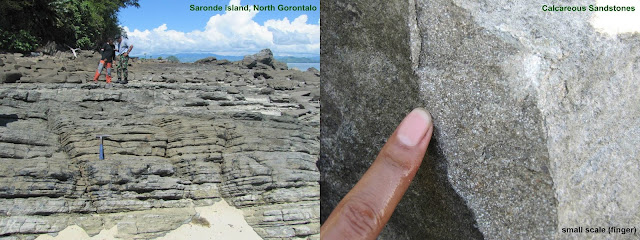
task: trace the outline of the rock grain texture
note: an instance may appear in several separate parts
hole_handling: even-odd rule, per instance
[[[10,55],[1,56],[4,84],[0,84],[0,237],[10,239],[33,239],[37,234],[58,232],[71,225],[79,225],[92,236],[117,225],[118,237],[125,239],[149,239],[161,236],[192,220],[196,214],[195,207],[210,205],[224,198],[229,204],[242,210],[247,221],[263,239],[319,238],[319,174],[316,164],[319,154],[319,102],[313,94],[319,87],[319,72],[262,68],[254,70],[242,63],[208,59],[197,64],[182,64],[135,60],[131,63],[129,84],[106,86],[102,75],[100,84],[90,83],[99,55],[84,52],[75,60],[63,54],[32,58]],[[98,160],[99,133],[111,135],[104,140],[105,160]],[[273,80],[286,82],[288,88],[274,88],[268,84]]]
[[[544,12],[539,9],[547,2],[505,3],[499,1],[469,2],[453,0],[417,1],[323,1],[322,32],[322,80],[321,157],[318,163],[321,173],[321,215],[323,220],[365,171],[395,127],[412,108],[424,107],[432,113],[435,129],[429,151],[414,181],[380,237],[384,239],[514,239],[601,239],[601,234],[562,234],[562,228],[595,226],[600,227],[640,227],[640,192],[636,185],[640,178],[640,157],[636,146],[640,143],[640,98],[637,93],[640,88],[640,34],[602,35],[589,24],[591,13]],[[594,3],[574,0],[570,5],[587,6]]]

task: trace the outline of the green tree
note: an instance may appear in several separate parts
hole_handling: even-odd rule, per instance
[[[177,63],[181,61],[177,58],[178,57],[172,55],[172,56],[167,57],[167,60],[170,62],[172,62]]]
[[[65,45],[87,49],[96,47],[108,37],[112,37],[122,31],[118,24],[117,14],[120,9],[128,6],[139,7],[138,0],[116,0],[112,1],[96,0],[0,0],[0,50],[25,52],[30,51],[51,41],[61,45]]]
[[[0,33],[0,46],[6,46],[7,49],[18,50],[16,51],[24,52],[28,51],[38,46],[37,42],[37,38],[32,35],[28,32],[24,30],[20,30],[16,33],[14,32],[10,32],[2,30]]]

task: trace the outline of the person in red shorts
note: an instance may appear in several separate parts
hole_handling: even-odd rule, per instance
[[[111,73],[112,63],[115,57],[115,45],[113,44],[113,40],[112,38],[108,38],[107,43],[104,44],[101,49],[101,59],[97,70],[95,74],[93,80],[96,84],[103,68],[106,64],[107,71],[106,76],[106,83],[111,83]]]

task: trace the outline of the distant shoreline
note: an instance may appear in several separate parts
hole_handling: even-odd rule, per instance
[[[301,71],[305,71],[310,68],[312,67],[318,70],[320,70],[320,63],[319,61],[313,62],[286,62],[279,59],[275,59],[286,64],[289,69],[297,69]],[[240,61],[242,60],[242,57],[237,57],[233,56],[229,59],[230,58],[221,58],[215,57],[218,61],[222,60],[226,60],[231,62]],[[203,59],[203,58],[194,59],[196,58],[187,59],[190,61],[186,61],[177,57],[180,61],[180,63],[193,63],[198,60]],[[144,57],[135,56],[135,57],[140,59],[144,59]],[[162,59],[166,61],[167,58],[163,56]],[[155,57],[153,58],[146,58],[149,59],[158,59]]]
[[[195,61],[209,57],[214,57],[218,60],[238,61],[242,60],[244,56],[227,56],[214,54],[196,53],[181,53],[177,54],[170,54],[148,55],[141,55],[135,54],[131,57],[137,57],[140,59],[158,59],[158,57],[162,57],[163,60],[170,56],[174,56],[178,58],[180,62],[189,63],[195,62]],[[286,63],[320,63],[320,55],[315,56],[305,57],[279,56],[273,57],[278,61]]]
[[[320,70],[320,63],[286,63],[289,69],[291,69],[295,68],[300,70],[301,71],[305,71],[309,68],[312,67],[318,70]]]

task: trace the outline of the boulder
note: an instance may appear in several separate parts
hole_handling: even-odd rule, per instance
[[[290,75],[289,74],[290,79],[295,81],[302,82],[308,84],[312,84],[319,85],[320,81],[320,77],[315,75],[313,72],[306,71],[304,72],[296,71],[292,71]]]
[[[181,75],[175,75],[171,74],[173,75],[163,75],[160,77],[164,82],[171,83],[186,83],[186,78]]]
[[[318,89],[313,89],[311,92],[310,96],[312,97],[311,100],[312,101],[319,101],[320,99],[320,90]]]
[[[200,59],[194,62],[194,63],[199,64],[212,64],[217,63],[217,58],[215,57],[208,57],[206,58]]]
[[[227,65],[232,63],[228,60],[224,59],[220,60],[219,59],[216,63],[219,65]]]
[[[15,71],[9,71],[11,72],[6,72],[0,73],[0,83],[15,83],[23,76],[21,72]]]
[[[276,90],[292,90],[296,88],[297,84],[297,82],[292,80],[279,78],[280,79],[268,79],[266,80],[268,87],[272,88]]]
[[[232,97],[227,94],[222,92],[217,91],[215,92],[203,92],[198,94],[198,98],[199,97],[206,100],[212,100],[219,101],[223,100],[228,101],[233,100],[233,97]]]
[[[73,65],[66,65],[62,67],[62,70],[68,72],[75,72],[80,70],[77,66]]]
[[[49,70],[58,69],[62,66],[60,66],[54,63],[54,61],[50,59],[43,59],[38,61],[34,64],[33,68],[37,70],[42,69]]]
[[[87,77],[82,74],[77,74],[73,73],[75,74],[69,74],[68,78],[66,80],[67,83],[83,83],[86,78],[87,80]]]
[[[269,95],[273,93],[274,91],[274,89],[272,88],[267,87],[265,88],[260,89],[260,94],[267,95]]]
[[[246,55],[240,63],[243,66],[250,69],[269,69],[284,70],[288,69],[286,64],[278,61],[274,59],[273,54],[270,49],[263,49],[258,53],[251,55]]]
[[[274,62],[273,54],[270,49],[264,49],[259,52],[255,54],[251,55],[247,55],[243,57],[242,64],[245,66],[249,68],[254,68],[259,62],[268,66],[272,65],[273,60]]]
[[[65,83],[70,74],[66,72],[61,72],[49,71],[33,79],[34,82],[45,83]],[[79,79],[76,78],[72,79],[73,82],[78,83],[78,80]]]
[[[320,71],[313,67],[309,68],[306,71],[311,73],[317,76],[320,76]]]
[[[42,52],[45,54],[50,55],[54,55],[59,49],[58,43],[57,45],[55,41],[49,41],[49,42],[40,48],[39,47],[38,52]]]
[[[235,87],[228,87],[227,89],[227,93],[232,94],[239,94],[240,92],[240,90]]]
[[[6,55],[5,57],[4,55],[4,63],[7,64],[15,64],[16,62],[16,60],[14,56],[10,55]]]
[[[31,69],[33,65],[36,65],[36,63],[31,61],[20,61],[22,62],[18,62],[15,66],[17,70],[19,67],[28,68],[26,69]]]
[[[288,67],[286,63],[275,60],[274,59],[271,65],[274,68],[272,69],[279,70],[288,70]]]

